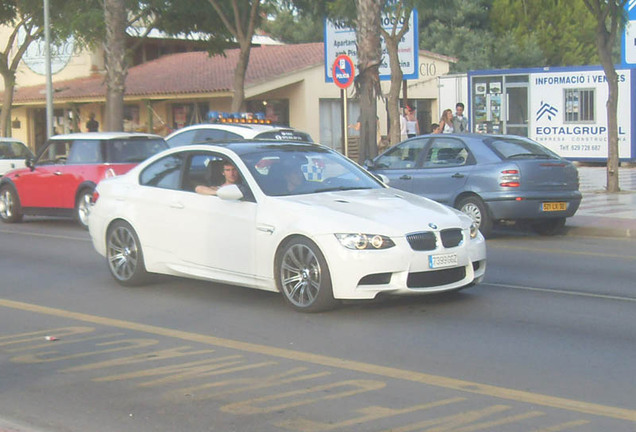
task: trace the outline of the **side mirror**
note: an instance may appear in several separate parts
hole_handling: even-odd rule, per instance
[[[376,166],[375,165],[373,161],[373,160],[368,159],[364,161],[364,167],[368,169],[372,169]]]
[[[224,186],[219,188],[216,195],[222,200],[237,201],[241,200],[244,196],[240,189],[237,185],[230,185]]]
[[[34,170],[34,161],[31,157],[27,157],[25,160],[25,165],[32,170]]]
[[[376,175],[385,185],[389,185],[390,181],[390,179],[386,176],[382,174],[376,174]]]

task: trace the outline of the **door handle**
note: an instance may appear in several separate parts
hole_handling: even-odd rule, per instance
[[[398,178],[401,180],[410,180],[413,178],[409,175],[402,175],[402,176]]]
[[[57,176],[63,175],[62,174],[62,172],[58,171],[55,171],[53,174]]]
[[[450,177],[454,178],[459,179],[461,178],[463,178],[466,177],[462,174],[460,173],[456,173]]]
[[[274,226],[268,225],[258,225],[257,228],[258,231],[264,232],[270,234],[272,234],[274,231]]]
[[[172,202],[174,203],[170,203],[169,206],[170,208],[179,209],[183,209],[185,207],[182,203],[178,202]]]

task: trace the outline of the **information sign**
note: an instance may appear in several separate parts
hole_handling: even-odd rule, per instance
[[[636,0],[630,0],[626,3],[626,7],[628,19],[625,26],[625,30],[623,38],[623,64],[630,67],[636,66]]]

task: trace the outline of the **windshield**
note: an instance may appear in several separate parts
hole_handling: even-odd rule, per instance
[[[266,194],[272,196],[281,196],[318,193],[332,191],[381,188],[384,186],[367,172],[339,154],[328,149],[314,148],[273,147],[242,155],[242,159],[245,163],[261,189]]]

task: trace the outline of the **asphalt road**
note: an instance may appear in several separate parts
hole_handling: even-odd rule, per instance
[[[197,281],[161,277],[148,287],[122,288],[111,279],[104,262],[93,250],[87,233],[71,222],[59,220],[31,220],[19,225],[0,225],[0,431],[239,431],[600,431],[636,431],[636,293],[635,280],[636,244],[633,240],[566,237],[545,238],[509,232],[488,241],[489,265],[485,283],[458,294],[350,303],[328,313],[309,315],[291,311],[276,294]]]

